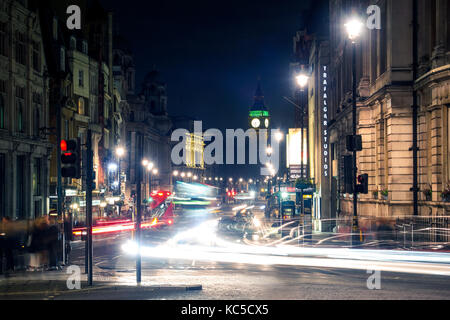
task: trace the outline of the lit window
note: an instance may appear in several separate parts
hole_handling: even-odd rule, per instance
[[[85,103],[83,98],[79,98],[78,103],[78,113],[81,115],[85,115]]]

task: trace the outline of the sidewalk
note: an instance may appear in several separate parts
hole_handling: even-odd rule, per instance
[[[67,283],[70,275],[66,273],[66,269],[61,271],[41,272],[24,272],[11,274],[11,277],[0,276],[0,300],[22,300],[20,299],[45,300],[52,299],[59,296],[63,296],[67,299],[74,297],[90,299],[121,299],[129,297],[132,295],[137,296],[141,295],[149,298],[163,294],[184,291],[198,291],[202,290],[202,285],[181,285],[177,286],[165,285],[159,285],[144,283],[138,286],[135,282],[123,281],[120,276],[113,274],[109,277],[95,274],[92,288],[88,286],[87,275],[82,274],[80,279],[81,289],[70,290]]]

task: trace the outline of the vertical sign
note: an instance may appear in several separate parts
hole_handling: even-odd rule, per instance
[[[322,151],[323,149],[322,158],[322,166],[323,175],[326,179],[330,174],[329,156],[330,144],[329,145],[328,124],[329,121],[328,114],[328,70],[327,66],[322,66],[321,78],[322,78],[322,128]]]

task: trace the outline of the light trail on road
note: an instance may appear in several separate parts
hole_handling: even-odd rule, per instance
[[[210,220],[192,229],[180,233],[166,243],[155,247],[141,246],[141,255],[146,258],[173,259],[177,260],[234,263],[258,265],[278,265],[367,270],[450,276],[450,254],[444,253],[409,251],[352,249],[344,248],[305,248],[290,246],[255,246],[239,244],[226,241],[217,236],[217,220]],[[135,256],[138,252],[136,243],[129,241],[122,246],[122,250],[128,254]]]

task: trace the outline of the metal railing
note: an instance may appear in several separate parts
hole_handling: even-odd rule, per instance
[[[359,217],[358,222],[360,231],[365,243],[383,244],[385,246],[402,247],[407,249],[434,246],[432,245],[441,246],[450,243],[450,216],[428,217],[412,216],[395,218]],[[314,228],[312,225],[319,222],[328,226],[329,239],[333,239],[334,241],[351,242],[350,238],[353,236],[359,236],[359,232],[355,235],[352,229],[353,219],[351,216],[344,216],[339,218],[316,221],[311,221],[311,217],[293,228],[287,228],[296,233],[290,235],[290,239],[296,239],[299,245],[304,242],[303,236],[310,234]],[[282,225],[287,222],[282,223],[280,219],[270,219],[271,223],[278,223]],[[293,220],[301,220],[299,218]]]

